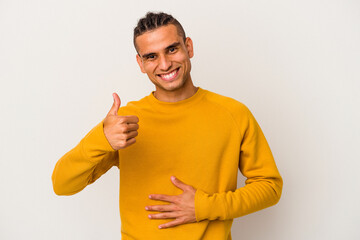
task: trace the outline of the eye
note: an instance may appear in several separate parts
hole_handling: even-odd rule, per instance
[[[146,60],[151,60],[155,59],[155,55],[150,55],[146,57]]]
[[[176,51],[176,47],[173,47],[169,49],[169,52],[172,53]]]

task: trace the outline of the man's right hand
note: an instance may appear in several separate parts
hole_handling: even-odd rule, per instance
[[[113,149],[116,150],[123,149],[136,142],[135,138],[138,134],[137,130],[139,127],[138,123],[139,121],[138,117],[134,115],[124,116],[120,116],[117,114],[120,107],[121,103],[119,96],[115,93],[113,93],[114,102],[103,123],[104,127],[104,133],[108,141]]]

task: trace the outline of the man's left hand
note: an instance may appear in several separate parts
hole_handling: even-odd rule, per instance
[[[158,226],[161,229],[172,227],[183,224],[189,223],[196,222],[195,209],[195,197],[196,189],[193,187],[182,182],[178,179],[173,176],[171,178],[172,183],[177,187],[183,190],[183,194],[173,196],[175,195],[152,194],[148,197],[153,200],[157,200],[169,202],[171,204],[162,205],[158,205],[146,206],[145,209],[149,211],[156,211],[163,212],[165,213],[151,214],[149,216],[150,219],[163,219],[176,218],[172,221]]]

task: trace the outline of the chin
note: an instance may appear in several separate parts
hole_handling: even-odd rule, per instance
[[[183,81],[179,82],[175,82],[170,84],[164,85],[163,84],[162,88],[169,91],[174,91],[179,89],[184,88],[185,84],[185,82]]]
[[[185,82],[180,79],[178,79],[172,82],[168,82],[162,83],[164,82],[153,81],[153,83],[156,87],[166,91],[174,91],[182,88],[185,84]]]

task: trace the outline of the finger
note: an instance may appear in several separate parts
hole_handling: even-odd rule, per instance
[[[184,224],[182,220],[180,219],[176,219],[172,221],[161,225],[159,225],[160,230],[161,229],[173,227],[183,224]]]
[[[138,132],[136,131],[132,131],[130,132],[129,132],[126,134],[127,136],[126,140],[128,141],[129,140],[136,137],[138,134]]]
[[[125,123],[121,123],[119,122],[118,124],[119,128],[117,129],[119,133],[127,133],[133,131],[137,131],[139,129],[139,125],[136,123],[131,123],[127,124]]]
[[[121,116],[121,121],[120,119],[119,123],[137,123],[139,122],[139,118],[137,116],[133,115],[130,115],[126,116]]]
[[[148,211],[155,211],[164,212],[177,211],[178,209],[175,205],[171,204],[165,204],[163,205],[157,205],[147,206],[144,208]]]
[[[124,147],[127,147],[135,143],[136,142],[136,138],[131,138],[127,140],[126,139],[126,143]]]
[[[162,194],[152,194],[148,196],[150,197],[149,198],[153,200],[157,200],[169,202],[174,203],[174,200],[175,196],[166,195]]]
[[[128,123],[126,127],[127,131],[127,132],[134,131],[138,130],[139,129],[139,125],[136,123],[129,123],[129,125]]]
[[[179,214],[178,212],[166,212],[162,213],[154,214],[150,214],[147,216],[151,219],[167,219],[176,218],[180,215]]]
[[[113,93],[113,97],[114,101],[112,106],[109,112],[108,111],[108,115],[117,115],[117,113],[120,107],[121,103],[121,101],[118,95],[116,94],[118,93]]]
[[[186,189],[189,185],[188,185],[184,183],[174,176],[172,176],[171,179],[172,183],[177,187],[183,190],[184,192]]]

